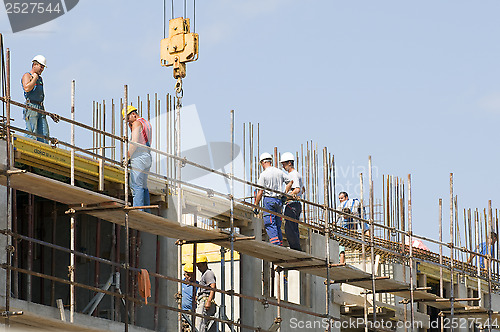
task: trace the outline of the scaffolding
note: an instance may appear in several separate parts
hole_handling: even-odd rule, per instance
[[[492,294],[500,286],[498,249],[496,245],[496,257],[489,244],[487,254],[475,252],[482,243],[492,244],[491,229],[498,229],[498,210],[494,214],[490,200],[482,213],[478,210],[464,210],[464,234],[460,234],[458,200],[453,191],[453,174],[450,174],[450,243],[442,242],[442,202],[440,198],[439,240],[413,234],[412,221],[411,175],[406,180],[391,176],[383,177],[383,200],[375,202],[371,156],[368,162],[368,217],[348,214],[336,208],[335,169],[334,156],[311,141],[302,146],[296,158],[307,189],[305,196],[298,200],[303,204],[304,218],[299,221],[255,205],[250,202],[255,189],[267,189],[256,184],[259,171],[257,160],[260,150],[260,125],[257,124],[257,144],[255,144],[254,124],[243,125],[243,163],[245,171],[242,178],[235,176],[235,138],[234,111],[230,112],[231,122],[230,173],[224,172],[182,157],[180,149],[180,133],[181,97],[166,95],[167,129],[166,147],[160,145],[161,137],[158,129],[155,147],[140,146],[166,159],[165,168],[158,161],[148,174],[162,193],[156,203],[148,207],[130,206],[129,165],[121,162],[131,144],[140,145],[129,140],[126,121],[120,121],[120,134],[115,133],[115,103],[111,102],[112,115],[111,132],[106,131],[106,102],[94,102],[92,126],[75,121],[75,81],[71,83],[71,118],[29,107],[10,98],[10,54],[7,48],[5,59],[5,87],[1,99],[5,111],[1,123],[6,149],[6,160],[2,167],[0,183],[7,187],[7,225],[0,232],[7,239],[6,260],[1,266],[6,272],[5,312],[6,325],[22,313],[11,311],[11,299],[24,297],[19,290],[21,276],[26,279],[26,301],[32,302],[33,277],[51,282],[50,305],[55,305],[55,284],[69,285],[70,322],[74,321],[77,288],[108,295],[114,300],[111,319],[123,322],[125,331],[135,324],[137,311],[142,307],[153,307],[154,330],[159,330],[159,309],[177,313],[179,332],[183,315],[211,320],[232,330],[272,331],[281,328],[283,309],[334,322],[344,318],[332,314],[332,285],[348,285],[363,289],[363,303],[349,304],[342,314],[348,317],[356,304],[361,306],[365,329],[378,320],[388,304],[383,302],[381,293],[400,297],[405,311],[405,320],[415,326],[419,304],[439,309],[442,329],[444,317],[481,317],[491,324],[482,324],[492,331],[492,321],[500,315],[492,306]],[[44,138],[11,124],[11,105],[50,116],[71,126],[71,142],[67,143],[55,137],[48,137],[53,153],[64,155],[69,149],[70,161],[58,164],[59,169],[69,169],[69,184],[46,175],[33,173],[33,167],[52,165],[38,157],[30,156],[28,145],[39,144],[41,149],[49,147],[14,134],[19,133]],[[324,255],[320,256],[276,246],[239,232],[242,226],[256,221],[251,212],[253,208],[298,223],[309,239],[313,233],[324,237]],[[199,243],[214,243],[230,251],[230,286],[213,289],[182,280],[182,245],[193,244],[193,264]],[[178,293],[182,284],[213,290],[222,295],[224,311],[226,296],[230,301],[229,319],[224,315],[215,317],[184,310],[178,305],[162,305],[159,294],[160,280],[177,283]],[[325,278],[325,312],[311,311],[289,303],[280,296],[285,287],[284,276],[290,269]],[[235,291],[235,252],[264,260],[263,283],[268,286],[268,296],[259,297]],[[138,249],[142,232],[156,235],[156,271],[148,273],[154,278],[154,300],[146,302],[137,297],[138,274],[141,270]],[[277,307],[277,315],[272,326],[252,326],[236,319],[235,302],[242,299]],[[53,230],[52,241],[39,240],[34,234],[35,196],[53,201]],[[94,255],[78,250],[76,244],[79,215],[89,215],[96,218],[97,247]],[[187,165],[220,177],[231,184],[227,193],[182,180],[181,169]],[[178,249],[177,278],[159,272],[160,236],[177,240]],[[439,270],[439,294],[430,293],[431,287],[418,285],[418,264]],[[51,249],[52,273],[33,271],[33,245]],[[55,244],[59,208],[70,217],[70,248]],[[83,259],[95,262],[94,285],[76,282],[76,259]],[[361,265],[334,263],[331,246],[338,242],[356,254]],[[101,264],[109,267],[113,272],[124,276],[124,290],[120,290],[120,282],[113,279],[114,291],[99,288]],[[112,248],[109,259],[103,258],[100,248],[102,220],[111,222]],[[28,236],[18,229],[18,201],[23,192],[28,194]],[[369,236],[337,225],[337,216],[345,216],[369,225]],[[469,278],[477,283],[476,294],[471,296],[455,296],[456,278]],[[381,261],[399,263],[405,268],[403,281],[380,273],[379,268]],[[55,252],[69,253],[68,277],[55,276]],[[92,132],[93,147],[88,149],[75,144],[75,127]],[[27,268],[20,267],[19,240],[27,244]],[[415,240],[439,247],[439,253],[413,246]],[[485,260],[484,268],[466,261],[472,255]],[[89,178],[94,179],[95,187],[84,188],[76,183]],[[120,103],[120,109],[129,104],[128,88],[124,85],[124,95]],[[175,215],[158,213],[174,202]],[[235,184],[244,186],[244,197],[235,197]],[[155,94],[155,119],[159,119],[160,102]],[[214,221],[206,227],[197,224],[200,217]],[[186,222],[186,213],[194,215],[192,226]],[[151,110],[149,94],[147,98],[147,116],[149,121]],[[221,249],[221,267],[224,271],[225,250]],[[145,116],[146,112],[138,98],[138,108]],[[279,152],[274,148],[274,161],[278,164]],[[157,214],[140,211],[145,208],[155,209]],[[449,292],[445,292],[445,280],[449,280]],[[360,173],[360,184],[363,189],[364,176]],[[443,252],[443,247],[449,249],[448,257]],[[120,239],[122,228],[126,239]],[[120,256],[124,244],[124,257]]]

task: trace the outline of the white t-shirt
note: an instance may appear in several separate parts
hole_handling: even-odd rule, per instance
[[[264,170],[260,175],[257,184],[264,187],[272,189],[278,191],[283,191],[283,183],[289,183],[290,179],[288,175],[284,172],[280,170],[273,166],[270,166]],[[264,196],[273,197],[278,197],[279,194],[264,189]]]
[[[292,186],[292,190],[296,188],[299,188],[300,190],[298,194],[297,193],[297,197],[301,197],[303,193],[302,194],[302,190],[303,186],[302,177],[298,171],[294,169],[294,170],[288,173],[288,176],[293,182]]]
[[[349,199],[341,203],[340,204],[337,208],[337,209],[341,211],[345,208],[349,208],[351,210],[351,214],[352,214],[358,217],[362,217],[359,212],[361,206],[360,201],[356,198],[352,199]],[[340,214],[337,214],[337,220],[340,220],[344,218],[344,216]]]

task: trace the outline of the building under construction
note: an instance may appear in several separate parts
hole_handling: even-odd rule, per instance
[[[480,210],[459,210],[450,173],[450,197],[439,201],[440,215],[434,216],[437,240],[412,233],[411,177],[384,176],[381,184],[373,182],[370,159],[367,174],[359,174],[360,188],[370,188],[359,196],[364,212],[360,218],[337,209],[335,158],[329,150],[307,141],[295,154],[296,167],[303,177],[306,191],[301,200],[303,214],[299,222],[302,252],[287,247],[270,244],[263,227],[262,212],[275,214],[288,222],[289,218],[253,204],[254,191],[264,188],[256,184],[260,169],[259,125],[244,123],[240,131],[234,124],[234,112],[227,110],[231,120],[227,144],[219,144],[217,150],[228,156],[225,164],[216,167],[196,159],[205,152],[204,147],[187,152],[181,148],[182,81],[178,81],[176,95],[130,98],[126,85],[121,99],[94,103],[92,125],[75,121],[75,82],[72,86],[71,118],[33,108],[37,112],[50,116],[70,135],[69,141],[48,136],[48,145],[24,136],[33,135],[11,120],[13,114],[28,106],[10,98],[10,57],[7,49],[3,74],[0,156],[0,250],[1,254],[0,289],[3,323],[8,326],[31,330],[92,331],[183,331],[192,319],[205,315],[181,309],[182,270],[185,263],[194,263],[201,253],[208,256],[210,268],[217,274],[216,315],[207,317],[212,328],[218,331],[291,331],[298,329],[315,331],[380,330],[455,330],[498,329],[500,314],[498,245],[488,246],[487,254],[475,252],[482,243],[493,243],[490,230],[498,230],[498,211],[491,206]],[[155,124],[155,140],[149,150],[155,157],[149,175],[150,206],[132,207],[129,180],[130,166],[122,161],[131,143],[126,125],[121,116],[121,108],[134,103],[142,116]],[[370,225],[367,233],[343,228],[337,221],[342,215]],[[144,269],[148,272],[152,294],[142,297],[139,291]],[[224,185],[203,185],[192,179],[207,176]],[[339,245],[346,247],[346,262],[339,264]],[[75,143],[92,136],[92,147]],[[382,188],[382,197],[374,198],[374,187]],[[235,132],[240,132],[244,142],[234,142]],[[449,210],[450,220],[442,220],[443,209]],[[280,151],[274,149],[274,164],[278,164]],[[76,128],[83,137],[75,140]],[[255,207],[261,212],[257,216],[252,211]],[[468,264],[471,254],[478,256]]]

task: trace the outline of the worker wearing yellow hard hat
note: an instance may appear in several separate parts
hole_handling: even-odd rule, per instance
[[[127,114],[127,116],[132,112],[137,112],[137,108],[133,107],[135,106],[129,105],[126,109],[125,106],[122,110],[122,116],[124,119]],[[126,115],[125,113],[126,110]]]
[[[198,303],[196,311],[197,313],[209,316],[215,315],[216,308],[215,301],[215,291],[207,289],[200,288],[198,295]],[[216,288],[216,278],[214,272],[208,268],[208,259],[206,255],[201,255],[197,257],[196,264],[198,269],[202,274],[200,279],[199,284],[203,286],[207,286],[212,288]],[[196,317],[196,327],[198,331],[206,331],[209,321],[207,318]]]
[[[199,257],[198,255],[196,262],[198,263],[196,264],[201,263],[208,263],[208,259],[206,255],[201,255]]]
[[[129,158],[131,167],[130,176],[130,187],[132,191],[133,199],[133,206],[150,206],[150,200],[149,191],[147,185],[148,173],[151,167],[152,161],[150,150],[147,148],[151,146],[152,131],[151,124],[139,115],[136,108],[132,105],[122,108],[122,116],[128,123],[131,132],[130,141],[127,158]]]
[[[197,287],[192,285],[182,283],[182,309],[185,310],[191,311],[196,305],[196,301],[192,299],[196,299],[196,295]],[[188,263],[184,265],[184,280],[190,282],[196,282],[196,279],[194,271],[193,264]],[[194,303],[194,307],[193,306]]]

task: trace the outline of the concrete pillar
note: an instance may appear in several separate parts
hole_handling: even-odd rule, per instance
[[[156,272],[156,250],[157,236],[149,233],[141,232],[140,257],[140,263],[139,268],[148,270],[148,272]],[[153,330],[154,328],[154,306],[144,306],[139,308],[136,305],[136,325]],[[155,300],[154,296],[155,292],[155,277],[150,277],[151,287],[151,298],[148,299],[148,302],[154,302]],[[162,261],[162,257],[160,255],[160,262]]]
[[[317,276],[311,276],[311,295],[312,311],[326,313],[326,290],[325,279]],[[315,233],[311,233],[311,254],[321,258],[326,259],[326,245],[325,236]],[[328,290],[330,293],[330,315],[337,318],[340,318],[340,305],[334,303],[334,289],[339,289],[339,285],[329,286]],[[334,263],[338,262],[338,242],[329,239],[330,257],[331,262]],[[332,332],[337,329],[332,328]]]
[[[175,245],[176,239],[160,237],[160,274],[177,278],[178,264],[178,247]],[[159,284],[159,290],[160,304],[167,305],[173,307],[177,307],[175,296],[177,292],[178,283],[169,281],[162,279]],[[159,331],[176,331],[178,324],[178,313],[174,311],[161,309],[159,311]],[[170,196],[168,207],[160,209],[159,214],[161,216],[173,220],[177,220],[177,214],[175,206],[176,200],[176,196]]]
[[[261,272],[262,260],[246,255],[240,255],[240,269],[239,278],[240,290],[242,294],[260,297],[262,295],[261,278]],[[241,323],[250,326],[257,326],[260,321],[257,313],[263,309],[263,305],[252,300],[244,299],[240,299],[240,313]],[[253,218],[251,223],[246,227],[241,228],[241,234],[248,236],[255,236],[257,241],[262,241],[262,220],[260,219]],[[247,331],[249,330],[243,329],[241,331]]]

